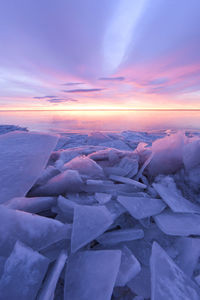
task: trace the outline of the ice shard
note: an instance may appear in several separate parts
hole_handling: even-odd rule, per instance
[[[191,280],[174,262],[160,246],[154,241],[152,248],[152,253],[150,261],[151,275],[151,299],[154,300],[174,300],[181,299],[200,300],[200,290],[196,283]]]
[[[25,195],[37,180],[48,161],[50,155],[56,145],[58,138],[57,136],[47,134],[31,132],[20,132],[16,131],[18,132],[13,132],[0,136],[0,204],[12,198],[25,196]]]
[[[106,231],[113,222],[113,217],[106,207],[102,206],[89,206],[85,205],[83,206],[75,206],[74,209],[74,216],[72,232],[71,244],[71,248],[72,252],[76,251],[99,236],[105,231]]]

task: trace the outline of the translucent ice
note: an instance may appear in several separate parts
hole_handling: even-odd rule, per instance
[[[46,165],[48,161],[50,154],[56,145],[58,138],[57,136],[39,133],[20,132],[16,131],[0,136],[0,203],[4,202],[14,197],[20,197],[24,196],[29,190],[35,182],[39,176]]]
[[[35,197],[31,198],[23,197],[18,197],[9,200],[4,203],[5,206],[9,208],[20,210],[32,213],[38,213],[49,209],[54,205],[56,205],[56,198],[54,197]]]
[[[200,148],[200,138],[196,139],[191,142],[186,144],[183,149],[183,159],[184,165],[187,171],[195,167],[200,164],[200,154],[199,156]]]
[[[154,216],[154,218],[158,227],[165,233],[169,235],[185,236],[194,235],[200,235],[200,215],[195,214],[183,213],[174,213],[169,210],[166,210],[160,214],[156,216]]]
[[[41,289],[37,298],[37,300],[50,300],[51,298],[54,299],[54,294],[58,280],[60,276],[62,270],[66,262],[67,256],[67,255],[63,250],[54,264],[49,272]]]
[[[158,214],[166,207],[162,200],[154,198],[142,197],[135,197],[121,196],[117,196],[117,201],[126,208],[129,213],[136,219],[141,219]]]
[[[47,246],[55,242],[65,238],[70,230],[71,226],[66,224],[65,225],[58,221],[40,216],[20,211],[7,208],[2,205],[0,207],[0,255],[7,256],[12,249],[16,241],[19,240],[34,249],[38,250]]]
[[[105,250],[101,251],[91,251],[79,252],[73,256],[69,257],[69,262],[67,266],[66,272],[64,294],[64,300],[110,300],[117,275],[119,270],[121,259],[121,251],[117,250]]]
[[[160,177],[160,178],[157,183],[153,183],[153,186],[163,200],[174,212],[193,213],[199,213],[200,215],[200,205],[194,204],[183,197],[180,190],[178,190],[174,181],[172,177],[168,176],[164,177]]]
[[[144,237],[144,233],[143,230],[139,229],[134,229],[130,228],[128,229],[124,229],[116,230],[109,232],[105,233],[96,240],[101,244],[106,245],[112,245],[124,242],[125,241],[130,241],[143,238]]]
[[[129,249],[125,246],[123,248],[122,246],[122,251],[121,262],[120,266],[119,271],[115,285],[118,286],[125,286],[127,282],[134,278],[141,270],[141,267],[139,262],[137,259]]]
[[[63,170],[71,169],[72,170],[77,170],[80,174],[84,174],[88,176],[89,177],[95,178],[99,178],[103,177],[103,169],[94,161],[88,157],[84,156],[79,156],[66,163],[63,167]]]
[[[154,300],[169,300],[185,299],[196,300],[200,299],[200,290],[198,286],[188,277],[184,273],[173,261],[161,247],[154,241],[152,249],[152,254],[150,262],[151,270],[151,299]]]
[[[88,206],[84,205],[86,206],[76,206],[74,209],[74,216],[72,232],[71,246],[72,252],[74,252],[85,245],[93,240],[103,233],[103,232],[107,230],[109,226],[113,223],[113,218],[109,211],[108,211],[106,207],[102,206]]]
[[[43,256],[37,252],[26,246],[21,243],[17,242],[14,247],[12,252],[6,261],[4,267],[4,271],[2,276],[0,280],[0,300],[10,300],[14,299],[27,300],[35,300],[36,296],[46,272],[49,263],[48,259]]]
[[[159,174],[169,174],[177,171],[182,167],[183,163],[182,155],[183,149],[184,144],[186,139],[183,133],[179,133],[173,134],[157,140],[152,144],[152,151],[154,155],[153,156],[147,168],[148,172],[151,176],[155,176]]]

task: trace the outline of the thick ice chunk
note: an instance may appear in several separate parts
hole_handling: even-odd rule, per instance
[[[49,209],[53,206],[56,205],[56,198],[54,197],[35,197],[31,198],[23,197],[16,197],[18,198],[14,198],[5,202],[4,205],[9,208],[20,210],[32,213],[38,213]]]
[[[200,300],[200,290],[198,286],[188,277],[185,274],[173,261],[161,247],[154,241],[152,249],[152,254],[150,262],[151,270],[151,299],[154,300],[174,300],[181,299]]]
[[[28,213],[7,208],[2,205],[0,207],[0,255],[7,256],[12,249],[16,241],[19,240],[29,246],[35,250],[38,250],[47,246],[55,242],[66,238],[69,233],[71,229],[71,225],[65,225],[58,221],[40,216]]]
[[[93,160],[88,157],[84,156],[79,156],[66,163],[63,167],[63,170],[69,170],[69,169],[73,170],[77,170],[80,174],[84,174],[88,176],[88,177],[97,178],[101,178],[104,176],[103,171],[103,169]]]
[[[115,285],[118,286],[125,286],[127,283],[129,281],[135,277],[141,270],[141,267],[139,262],[137,259],[129,249],[125,246],[122,249],[121,263],[120,266],[119,271]]]
[[[185,145],[183,149],[183,159],[184,165],[186,170],[189,170],[195,167],[200,164],[200,154],[199,156],[200,150],[200,140],[199,138]]]
[[[180,190],[178,190],[175,183],[173,178],[169,176],[165,176],[167,177],[160,177],[160,178],[157,183],[153,183],[153,186],[165,203],[171,208],[173,212],[188,213],[199,213],[200,215],[200,205],[198,205],[194,204],[183,197]]]
[[[158,175],[159,174],[168,174],[173,173],[177,171],[182,167],[183,163],[182,155],[184,143],[186,138],[183,133],[179,132],[180,133],[173,134],[157,140],[152,144],[152,150],[153,156],[147,168],[148,169],[148,173],[153,177]]]
[[[31,132],[20,132],[16,131],[0,136],[0,204],[14,197],[20,197],[24,196],[29,190],[35,182],[41,173],[43,169],[46,165],[48,161],[50,154],[55,147],[58,139],[58,137],[56,136],[40,133]]]
[[[119,270],[121,259],[121,251],[117,250],[104,250],[102,251],[90,251],[80,252],[69,258],[69,262],[67,266],[66,272],[64,294],[64,300],[110,300],[117,275]]]
[[[38,297],[37,295],[37,300],[50,300],[51,298],[54,299],[54,294],[58,280],[65,264],[66,263],[67,255],[64,251],[62,251],[59,256],[58,258],[52,267],[50,271],[49,271],[42,288],[40,291]]]
[[[82,179],[79,174],[76,170],[67,170],[59,174],[51,179],[44,185],[42,186],[36,187],[30,192],[30,196],[57,196],[61,194],[65,194],[67,192],[78,192],[82,190],[83,183]]]
[[[131,229],[122,229],[109,232],[105,233],[96,240],[101,244],[106,245],[113,245],[124,242],[125,241],[130,241],[143,238],[144,237],[144,233],[143,230],[139,229],[135,229],[129,228]]]
[[[137,197],[121,196],[117,196],[117,201],[126,208],[129,213],[136,219],[141,219],[158,214],[166,207],[165,202],[164,204],[162,200],[154,198],[142,197]]]
[[[195,214],[183,213],[174,213],[169,210],[166,210],[160,214],[156,216],[154,216],[154,218],[158,227],[165,233],[169,235],[185,236],[194,235],[200,235],[200,215]]]
[[[136,157],[137,158],[133,158],[126,156],[124,157],[123,157],[118,165],[118,167],[123,169],[126,172],[121,176],[126,176],[130,178],[131,178],[137,174],[138,170],[138,158]]]
[[[43,256],[37,252],[17,241],[12,252],[6,261],[4,267],[4,272],[0,280],[0,300],[10,300],[14,299],[27,300],[27,299],[32,300],[36,299],[36,296],[46,272],[49,263],[48,259]]]
[[[113,218],[109,211],[108,211],[106,207],[102,206],[88,206],[84,205],[86,206],[76,206],[74,209],[74,218],[72,231],[71,248],[72,252],[76,251],[99,236],[100,235],[105,231],[107,230],[109,226],[113,223]]]

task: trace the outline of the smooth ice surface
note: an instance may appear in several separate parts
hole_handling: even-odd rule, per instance
[[[141,219],[155,215],[160,213],[166,206],[164,202],[162,200],[154,198],[142,197],[137,197],[121,196],[117,196],[117,201],[126,208],[129,213],[136,219]]]
[[[185,274],[173,261],[161,247],[154,241],[152,248],[152,254],[150,262],[151,272],[151,300],[174,300],[181,299],[200,300],[200,290],[198,286],[188,277]]]
[[[40,133],[28,132],[20,132],[19,131],[8,133],[1,136],[0,137],[0,204],[14,197],[20,197],[24,196],[29,190],[35,182],[39,176],[46,165],[48,161],[50,154],[55,147],[58,140],[57,136]]]
[[[129,241],[143,238],[144,237],[144,233],[142,229],[133,229],[129,228],[131,229],[124,229],[116,230],[109,232],[105,233],[96,240],[101,244],[106,245],[113,245],[124,242],[125,241]]]
[[[158,227],[165,233],[169,235],[185,236],[194,235],[200,235],[200,215],[195,214],[183,213],[174,213],[169,210],[166,210],[160,214],[156,216],[154,216],[154,218]]]
[[[48,259],[43,256],[37,252],[17,241],[12,252],[6,261],[4,267],[4,271],[2,276],[0,280],[0,300],[13,300],[17,299],[24,300],[35,300],[36,296],[46,272],[49,263]]]
[[[113,223],[113,218],[112,216],[106,207],[102,206],[88,206],[84,205],[86,206],[76,206],[74,209],[74,216],[72,232],[71,244],[71,248],[72,252],[74,252],[85,245],[93,240],[103,233],[103,232],[107,230],[109,226]]]
[[[110,300],[117,275],[119,270],[121,259],[121,251],[117,250],[103,250],[101,251],[90,251],[80,252],[69,258],[69,262],[66,269],[65,285],[64,292],[64,300]]]
[[[97,202],[98,200],[99,204],[104,204],[110,201],[112,197],[112,196],[111,194],[103,193],[95,193],[95,198]]]
[[[63,268],[66,262],[67,256],[67,255],[63,250],[54,264],[48,274],[43,285],[42,289],[41,289],[37,298],[37,300],[50,300],[51,298],[54,299],[54,294],[56,287],[57,283]]]
[[[158,181],[157,183],[153,183],[153,186],[165,203],[171,208],[173,212],[182,213],[196,213],[200,214],[200,205],[194,204],[183,197],[181,193],[177,188],[173,178],[169,176],[165,176],[167,177],[161,177]]]
[[[16,197],[5,202],[4,205],[9,208],[20,210],[32,213],[36,213],[50,209],[53,205],[56,205],[56,198],[54,197],[35,197],[31,198],[23,197]]]
[[[132,252],[131,253],[130,249],[125,246],[121,249],[122,251],[121,262],[115,285],[118,286],[125,286],[127,282],[134,278],[141,270],[141,267],[139,262]]]
[[[127,285],[131,290],[133,292],[139,296],[143,297],[146,299],[150,298],[151,292],[151,291],[150,272],[149,267],[142,266],[141,271],[132,279],[127,283]],[[159,300],[161,300],[160,298]]]
[[[70,230],[71,226],[52,219],[20,211],[7,208],[2,205],[0,207],[0,255],[8,255],[12,249],[16,241],[19,240],[29,246],[36,250],[47,247],[49,245],[57,241],[65,238]]]

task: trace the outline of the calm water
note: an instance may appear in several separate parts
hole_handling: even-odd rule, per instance
[[[200,111],[0,111],[0,124],[7,124],[18,125],[26,127],[31,130],[63,132],[104,131],[116,131],[116,132],[125,130],[146,131],[172,129],[181,129],[200,130]]]

